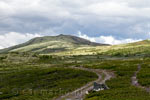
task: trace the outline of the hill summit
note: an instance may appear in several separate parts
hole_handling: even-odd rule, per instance
[[[14,46],[4,49],[0,50],[0,53],[7,52],[31,52],[42,53],[46,53],[57,52],[64,51],[77,48],[77,47],[94,46],[103,46],[107,44],[103,44],[92,42],[90,41],[76,36],[66,35],[61,34],[57,36],[47,36],[34,38],[22,44],[21,44]]]

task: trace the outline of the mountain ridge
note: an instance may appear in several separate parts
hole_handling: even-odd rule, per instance
[[[107,46],[108,44],[103,44],[92,42],[88,40],[75,36],[69,35],[65,35],[61,34],[57,36],[51,36],[37,37],[30,40],[24,43],[10,47],[0,50],[0,53],[15,52],[32,52],[45,53],[61,51],[65,51],[67,49],[71,49],[76,48],[82,46],[105,46],[105,45]]]

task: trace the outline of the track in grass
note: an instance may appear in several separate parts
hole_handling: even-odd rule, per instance
[[[137,70],[134,74],[131,79],[132,81],[132,85],[136,86],[136,87],[144,89],[148,92],[150,92],[150,88],[145,87],[139,84],[137,77],[137,75],[141,69],[141,65],[139,64],[137,68]]]
[[[104,84],[106,81],[111,79],[114,75],[112,72],[109,72],[105,70],[97,69],[91,69],[79,67],[73,67],[71,68],[79,69],[92,72],[96,73],[98,75],[98,79],[95,81],[89,82],[89,83],[82,87],[72,92],[68,93],[67,94],[54,99],[55,100],[76,100],[74,99],[82,100],[85,96],[87,92],[88,91],[92,90],[93,86],[92,87],[93,83],[94,82],[96,82],[100,84]],[[102,78],[102,75],[104,75],[104,78]]]

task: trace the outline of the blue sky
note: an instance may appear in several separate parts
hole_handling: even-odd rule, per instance
[[[115,44],[118,44],[132,42],[150,38],[150,0],[0,0],[0,42],[0,48],[3,48],[22,43],[32,38],[39,36],[50,35],[67,34],[79,36],[90,40],[96,42]]]

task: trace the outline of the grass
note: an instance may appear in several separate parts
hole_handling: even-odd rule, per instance
[[[96,79],[97,77],[98,76],[94,73],[80,70],[78,70],[67,68],[54,68],[56,67],[51,68],[42,66],[41,67],[33,66],[27,66],[23,65],[25,66],[18,66],[18,68],[10,68],[11,66],[4,70],[4,69],[0,71],[0,80],[1,78],[0,87],[0,92],[4,93],[1,96],[0,94],[0,99],[13,100],[44,100],[59,96],[74,90],[82,86],[88,82],[89,82]]]
[[[123,44],[119,45],[107,46],[95,46],[91,47],[93,46],[87,47],[89,46],[80,47],[73,49],[61,52],[57,52],[49,53],[47,54],[54,55],[64,56],[69,55],[102,55],[113,56],[124,57],[133,56],[131,57],[136,56],[149,56],[150,51],[150,47],[149,45],[150,41],[148,40],[143,40],[145,41],[135,42],[137,43]]]
[[[148,67],[150,59],[148,58],[141,58],[123,57],[115,57],[95,55],[87,55],[85,56],[81,55],[79,56],[63,56],[59,57],[59,56],[42,56],[39,62],[41,61],[41,63],[44,61],[48,64],[57,64],[59,67],[59,64],[61,64],[65,66],[82,66],[88,68],[103,69],[110,70],[115,72],[116,76],[115,78],[110,80],[111,81],[107,81],[107,85],[111,88],[109,90],[97,92],[90,93],[86,98],[85,100],[149,100],[150,98],[150,94],[148,93],[143,89],[141,89],[131,85],[131,78],[137,69],[138,64],[141,64],[147,68],[145,70],[143,66],[142,69],[146,71],[146,73],[141,71],[139,74],[140,75],[148,75],[146,78],[146,76],[142,78],[138,77],[139,81],[142,81],[139,83],[145,83],[148,87],[150,84],[148,80],[149,80],[149,67]],[[49,57],[48,60],[43,60],[45,59],[43,58],[47,59],[47,57]],[[146,63],[146,67],[145,65]]]
[[[83,55],[63,56],[49,55],[51,56],[45,55],[34,55],[27,60],[23,60],[16,64],[14,59],[14,63],[6,60],[12,60],[11,56],[17,59],[18,59],[19,54],[11,54],[9,58],[8,56],[2,60],[1,61],[0,68],[0,72],[6,72],[0,75],[3,76],[3,79],[8,79],[0,83],[1,89],[3,89],[10,94],[5,96],[11,97],[7,99],[10,100],[45,100],[48,98],[52,98],[57,96],[61,94],[59,93],[55,93],[58,95],[41,95],[39,92],[33,95],[25,94],[16,95],[9,93],[10,90],[15,87],[20,89],[21,86],[21,90],[25,88],[28,89],[36,90],[36,91],[45,89],[58,91],[61,89],[60,88],[65,91],[71,91],[96,78],[95,74],[84,71],[78,70],[74,70],[66,67],[74,66],[79,67],[93,68],[96,69],[104,69],[109,70],[115,72],[116,77],[106,82],[108,86],[111,89],[107,90],[98,92],[92,92],[88,95],[86,96],[85,100],[149,100],[150,98],[150,94],[148,93],[144,90],[131,85],[131,78],[137,69],[138,64],[142,64],[142,68],[138,75],[139,82],[144,86],[145,86],[149,87],[150,83],[149,78],[149,65],[150,65],[149,61],[150,61],[149,57],[142,57],[144,56],[139,57],[127,56],[129,57],[115,56],[93,55]],[[24,56],[23,57],[21,53],[22,60],[28,58],[27,54],[23,54]],[[18,72],[18,69],[22,69],[20,70]],[[47,74],[50,72],[52,74]],[[33,83],[32,85],[28,83]],[[57,69],[57,73],[55,72]],[[29,56],[31,56],[30,53]],[[29,92],[29,90],[26,91]],[[50,79],[51,81],[48,80]]]
[[[139,80],[139,83],[143,86],[150,87],[150,64],[149,59],[148,59],[144,61],[142,65],[142,67],[140,71],[137,76]]]

